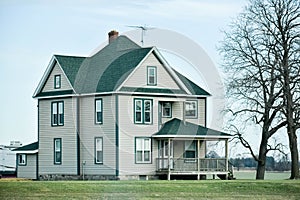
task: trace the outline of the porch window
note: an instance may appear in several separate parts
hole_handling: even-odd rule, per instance
[[[61,75],[55,75],[54,78],[54,89],[58,89],[61,88]]]
[[[25,166],[26,164],[26,154],[18,154],[18,165]]]
[[[151,139],[149,138],[135,138],[135,147],[136,153],[135,151],[136,159],[136,163],[151,163]]]
[[[141,124],[151,124],[152,122],[152,100],[146,99],[134,99],[134,123]]]
[[[185,104],[185,116],[188,118],[197,118],[197,101],[186,101]]]
[[[103,139],[102,137],[99,137],[95,138],[95,163],[98,164],[102,164],[103,162]]]
[[[102,104],[102,99],[96,99],[95,102],[95,123],[97,124],[101,124],[103,123],[103,119]]]
[[[172,104],[169,102],[163,102],[162,105],[162,117],[164,117],[168,118],[172,117]]]
[[[185,141],[185,150],[184,157],[187,158],[196,158],[197,154],[196,149],[196,141]]]
[[[61,138],[55,138],[54,141],[54,164],[61,164],[62,160],[62,147]]]
[[[52,126],[63,126],[64,124],[64,102],[62,101],[58,102],[52,102],[51,117],[52,115]]]
[[[147,85],[156,85],[157,83],[157,70],[155,66],[148,66],[147,69]]]

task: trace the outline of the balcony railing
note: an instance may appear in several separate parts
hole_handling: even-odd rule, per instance
[[[226,166],[226,159],[224,158],[170,158],[170,168],[169,165],[169,159],[167,158],[157,158],[156,161],[156,170],[159,171],[165,171],[169,169],[175,172],[189,172],[210,171],[227,171]]]

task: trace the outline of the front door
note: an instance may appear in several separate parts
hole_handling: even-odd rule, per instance
[[[168,169],[169,158],[170,160],[170,168],[173,169],[173,163],[174,165],[173,158],[173,142],[174,141],[170,140],[170,151],[169,148],[169,141],[167,140],[160,140],[159,143],[159,158],[160,162],[159,164],[160,168],[167,169]],[[169,156],[169,152],[170,154],[170,159]]]

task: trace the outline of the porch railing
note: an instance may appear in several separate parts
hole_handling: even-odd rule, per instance
[[[170,161],[170,170],[177,172],[184,172],[205,171],[226,171],[226,159],[224,158],[175,158],[177,159],[171,158]],[[156,167],[157,171],[164,171],[169,169],[169,159],[167,158],[157,158],[156,161]]]

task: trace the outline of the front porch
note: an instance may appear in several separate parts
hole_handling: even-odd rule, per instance
[[[184,122],[178,119],[173,119],[165,123],[159,132],[152,136],[158,143],[158,155],[156,159],[156,171],[157,175],[164,176],[169,180],[175,176],[192,176],[198,179],[205,179],[207,175],[217,176],[221,179],[229,179],[233,177],[232,167],[228,160],[228,140],[230,135],[187,122]],[[212,154],[208,150],[208,143],[214,142],[221,146],[221,151],[220,155]]]

